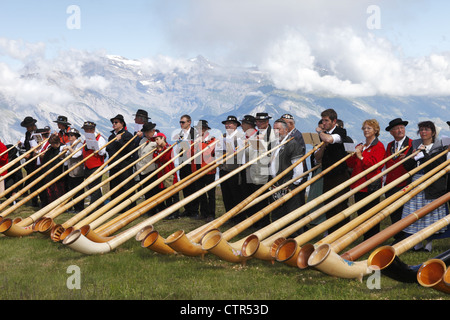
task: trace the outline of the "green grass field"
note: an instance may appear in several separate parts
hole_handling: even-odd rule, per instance
[[[140,243],[133,238],[109,253],[101,255],[85,255],[69,248],[62,244],[51,241],[48,235],[34,233],[29,236],[18,238],[0,235],[0,299],[5,300],[183,300],[274,300],[278,301],[315,300],[449,300],[450,295],[415,284],[403,283],[381,275],[379,289],[370,289],[366,277],[361,283],[357,280],[334,278],[313,269],[302,270],[279,262],[272,263],[255,259],[248,260],[246,265],[236,264],[222,260],[212,254],[207,254],[204,258],[179,255],[163,255],[142,247]],[[179,229],[189,232],[206,222],[187,218],[174,220],[162,220],[153,225],[165,238]],[[434,241],[433,252],[405,252],[400,258],[409,265],[417,265],[449,249],[450,239]],[[26,217],[34,211],[32,207],[23,206],[10,216]],[[79,289],[73,287],[74,266],[79,272]],[[66,212],[55,220],[60,223],[69,219],[71,215]],[[248,229],[233,240],[238,240],[256,230]],[[224,212],[219,199],[217,216]],[[220,229],[224,231],[232,225],[227,224]],[[136,222],[142,221],[146,216],[139,218]]]

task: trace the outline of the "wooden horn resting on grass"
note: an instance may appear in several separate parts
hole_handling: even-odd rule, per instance
[[[284,226],[312,210],[324,201],[347,187],[383,164],[379,163],[373,166],[342,184],[325,193],[313,200],[307,203],[271,224],[249,236],[244,241],[242,247],[242,255],[248,257],[254,257],[263,260],[274,261],[276,258],[277,248],[287,239],[285,238],[298,230],[308,223],[319,217],[331,208],[343,201],[347,200],[351,194],[350,192],[343,195],[305,217],[294,223],[282,230],[274,234],[273,233]],[[352,154],[350,154],[308,181],[306,185],[312,184],[346,160]],[[370,180],[375,181],[381,176],[379,175]],[[273,234],[270,238],[265,239],[269,234]],[[358,190],[365,186],[359,186]],[[382,162],[388,161],[390,157]],[[295,245],[292,249],[296,249]],[[285,260],[289,263],[289,259]]]
[[[346,218],[372,201],[378,198],[398,184],[408,179],[416,172],[420,170],[420,169],[415,168],[397,179],[393,182],[381,188],[360,201],[356,203],[339,213],[293,239],[286,239],[276,250],[276,257],[277,261],[283,262],[292,266],[300,266],[298,259],[305,259],[304,257],[309,255],[314,250],[314,246],[306,243],[318,236]],[[295,223],[303,225],[317,218],[317,214],[315,213],[330,209],[322,207],[308,216]],[[394,201],[395,201],[395,197],[390,197],[375,207],[379,210],[383,208]],[[405,188],[401,191],[405,193],[411,190],[409,188]],[[404,194],[402,193],[397,193],[397,199]],[[430,163],[431,161],[426,164],[424,164],[422,168]],[[377,213],[372,210],[372,214]],[[418,185],[417,181],[414,185]]]
[[[43,217],[61,204],[65,202],[72,197],[79,191],[83,189],[88,185],[93,182],[121,161],[135,152],[139,148],[137,148],[124,156],[108,168],[103,170],[96,175],[92,175],[81,184],[49,204],[45,207],[39,210],[24,220],[16,219],[13,221],[7,221],[8,219],[3,219],[0,223],[0,232],[2,232],[9,236],[23,236],[31,234],[33,230],[31,225]],[[25,202],[43,191],[55,181],[54,179],[53,181],[46,184],[24,199],[20,202]],[[77,167],[85,162],[89,157],[78,163],[73,167],[58,177],[60,178],[69,173]],[[6,210],[11,212],[15,210],[16,206],[14,206]],[[71,154],[75,154],[80,149],[78,149]],[[104,147],[108,145],[107,143]],[[90,155],[93,156],[94,153]]]
[[[51,225],[50,238],[56,242],[63,240],[62,235],[70,233],[73,230],[66,230],[73,226],[89,214],[105,201],[109,196],[113,194],[137,175],[147,168],[167,152],[171,152],[172,146],[153,159],[140,169],[135,172],[129,177],[114,188],[110,190],[94,202],[71,218],[62,224]],[[97,189],[110,181],[127,169],[147,156],[151,155],[154,153],[151,151],[122,170],[110,177],[104,180],[94,188],[73,200],[77,202],[79,198],[83,199]],[[135,184],[122,195],[124,197],[129,195],[139,188],[171,162],[168,163],[154,171],[154,172],[144,179]],[[105,211],[115,206],[120,201],[117,198],[104,205],[101,209]],[[59,209],[65,211],[72,205],[70,203]],[[45,232],[46,228],[42,227],[38,231]]]
[[[306,159],[323,144],[322,143],[310,150],[306,155],[302,157],[276,177],[269,181],[264,185],[226,213],[220,217],[186,235],[183,230],[179,230],[168,237],[165,242],[169,246],[176,251],[183,254],[193,256],[203,255],[208,251],[202,248],[201,240],[206,234],[208,232],[216,229],[230,219],[238,214],[251,203],[265,192],[270,187],[273,185],[289,172],[302,163]],[[255,162],[255,160],[252,160],[235,170],[241,171]],[[292,138],[270,150],[273,151],[293,139]]]
[[[36,231],[43,233],[50,233],[52,228],[55,227],[54,219],[52,218],[57,216],[65,212],[77,203],[83,200],[88,196],[107,183],[108,183],[117,177],[143,159],[153,154],[154,149],[140,158],[137,159],[113,175],[110,176],[102,181],[94,187],[88,190],[79,196],[65,204],[63,204],[56,208],[52,211],[52,217],[51,217],[44,218],[37,222],[34,227]],[[102,198],[102,202],[110,195],[114,193],[131,180],[151,164],[155,161],[151,161],[142,168],[136,171],[130,176],[125,179],[117,186],[108,192]],[[100,203],[100,201],[96,201],[76,215],[72,219],[76,217],[82,217],[88,214],[97,207]],[[131,188],[131,192],[138,188],[134,186],[134,188]]]
[[[448,250],[439,256],[432,259],[428,260],[422,264],[417,272],[417,281],[421,286],[434,289],[449,294],[450,292],[450,273],[448,267],[450,260],[450,250]]]
[[[15,159],[4,166],[0,168],[0,174],[4,172],[10,168],[14,165],[19,162],[28,155],[37,150],[49,139],[47,138],[39,143],[38,145],[32,148],[26,152]]]
[[[263,210],[261,210],[253,215],[222,234],[217,228],[207,231],[201,239],[202,248],[226,261],[233,262],[240,262],[244,264],[248,258],[244,257],[240,254],[242,243],[244,241],[238,241],[234,243],[229,243],[227,242],[261,218],[257,215]],[[264,211],[269,213],[278,206],[282,205],[296,194],[300,192],[307,187],[302,185],[280,198],[263,209]],[[265,193],[254,200],[247,206],[243,210],[247,209],[247,207],[268,197],[280,188],[277,188]],[[289,185],[307,175],[316,168],[309,170],[285,183],[285,184]]]
[[[206,151],[212,148],[216,144],[214,143],[199,152],[159,178],[141,191],[124,201],[118,198],[112,201],[122,202],[113,208],[112,204],[109,203],[93,214],[77,224],[73,227],[81,230],[83,235],[94,242],[105,242],[111,239],[110,235],[114,233],[164,201],[198,179],[203,175],[207,173],[208,168],[210,168],[210,164],[198,170],[175,184],[140,203],[113,219],[105,223],[103,222],[125,209],[138,200],[141,195],[145,195],[150,190],[157,186],[168,177],[172,175],[182,167],[186,165],[191,165],[191,161],[200,156]]]
[[[446,170],[442,170],[437,174],[425,176],[419,181],[413,185],[408,186],[409,189],[414,188],[405,195],[400,191],[382,202],[391,202],[390,198],[398,199],[388,207],[381,211],[375,207],[365,213],[378,212],[375,216],[353,229],[351,224],[349,227],[351,231],[339,238],[339,231],[336,237],[325,237],[321,243],[316,243],[315,250],[307,257],[303,257],[303,260],[307,258],[307,265],[323,272],[323,273],[343,278],[355,278],[361,281],[363,276],[367,275],[373,271],[366,261],[355,262],[343,259],[338,254],[341,250],[354,241],[383,219],[402,206],[420,192],[424,190],[441,177],[447,173],[450,167]],[[405,226],[406,221],[410,224],[418,220],[419,215],[424,216],[449,200],[449,196],[442,197],[412,214],[415,219],[402,219],[398,224],[394,224],[392,229],[397,229],[397,233],[403,229],[398,229],[399,226]],[[368,240],[368,243],[375,244],[378,242],[371,239],[381,239],[377,235],[383,233],[384,230]],[[305,268],[305,262],[301,260],[300,256],[298,262],[299,268]],[[341,228],[344,233],[347,225]],[[384,237],[391,232],[384,232]],[[398,196],[402,197],[399,200]],[[337,237],[338,239],[333,242]]]
[[[259,157],[251,161],[214,182],[180,201],[176,204],[141,222],[117,235],[112,239],[107,242],[101,243],[97,243],[90,240],[81,233],[80,229],[75,230],[63,240],[63,244],[66,245],[74,250],[87,254],[93,254],[106,253],[116,248],[136,235],[140,230],[149,226],[169,215],[191,201],[215,187],[222,182],[241,171],[261,158],[274,151],[274,149],[281,146],[281,143],[280,145],[271,150],[264,153]]]
[[[395,280],[408,283],[417,281],[416,275],[410,276],[411,268],[403,262],[402,262],[398,256],[412,248],[416,245],[450,224],[450,215],[448,215],[434,223],[392,246],[383,246],[373,251],[370,255],[367,261],[368,266],[374,269],[376,268],[380,270],[382,274],[387,276]]]

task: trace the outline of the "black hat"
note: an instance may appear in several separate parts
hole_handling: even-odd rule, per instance
[[[256,120],[268,120],[272,118],[272,117],[269,116],[268,113],[257,113],[255,119]]]
[[[389,122],[389,126],[384,130],[389,131],[394,127],[398,125],[402,125],[406,126],[408,123],[408,121],[404,121],[400,118],[397,118]]]
[[[115,119],[120,120],[123,124],[124,128],[126,125],[126,123],[124,119],[123,115],[119,114],[114,117],[110,119],[111,123],[113,123]]]
[[[237,117],[230,115],[230,117],[229,115],[225,121],[222,121],[222,124],[224,124],[229,121],[235,122],[238,125],[236,126],[240,126],[242,124],[238,121]]]
[[[140,109],[139,108],[134,116],[142,117],[143,118],[150,119],[152,119],[148,117],[148,112],[144,110]]]
[[[53,122],[58,123],[60,123],[68,126],[71,125],[68,121],[67,117],[63,116],[58,116],[57,120]]]
[[[79,136],[80,138],[80,134],[78,130],[74,128],[70,128],[67,132],[68,135],[73,134],[78,138]]]
[[[36,133],[47,134],[49,134],[51,130],[49,126],[45,126],[44,128],[38,129],[37,128]]]
[[[447,121],[447,123],[450,127],[450,121]]]
[[[194,126],[198,129],[204,128],[208,128],[206,129],[208,130],[212,129],[210,128],[207,120],[199,120],[196,126]]]
[[[33,117],[28,116],[21,122],[21,126],[24,127],[28,127],[28,126],[36,124],[37,120],[32,118]]]
[[[254,116],[250,115],[245,115],[240,121],[243,123],[247,123],[252,125],[255,126],[256,122],[256,120]]]
[[[154,129],[156,126],[156,124],[151,122],[149,122],[144,124],[141,131],[144,132],[150,131]]]
[[[82,129],[89,128],[95,128],[96,126],[96,124],[94,122],[90,121],[85,121],[82,127]]]

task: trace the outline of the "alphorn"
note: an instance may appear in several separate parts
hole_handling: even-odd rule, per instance
[[[83,146],[74,151],[57,163],[54,167],[49,169],[45,174],[40,176],[30,183],[25,187],[9,198],[4,202],[0,206],[0,211],[6,207],[12,203],[18,198],[42,180],[49,174],[61,166],[68,160],[73,157],[75,153],[82,149],[84,145]],[[43,188],[39,188],[39,192],[36,191],[26,197],[12,206],[8,209],[2,212],[1,215],[3,218],[12,212],[18,207],[19,207],[24,203],[28,201],[45,189]],[[31,174],[35,173],[47,165],[52,163],[59,158],[67,153],[65,149],[49,161],[43,165],[37,170],[36,170]],[[53,179],[51,182],[46,184],[47,187],[57,181],[65,175],[71,171],[67,171]]]
[[[39,232],[44,233],[48,233],[55,226],[53,218],[68,210],[70,208],[77,203],[84,200],[88,196],[94,192],[102,186],[111,181],[143,159],[153,154],[154,149],[140,158],[137,159],[113,175],[102,181],[93,188],[91,188],[79,196],[53,210],[51,214],[53,216],[42,219],[35,223],[34,229]],[[91,204],[86,208],[70,219],[77,219],[87,215],[88,214],[107,198],[118,190],[141,172],[151,164],[154,162],[149,162],[148,164],[139,170],[135,171],[132,175],[128,177],[124,180],[118,185],[114,188],[110,190],[98,200],[94,203]],[[131,192],[137,189],[134,187],[129,190]]]
[[[412,248],[417,244],[428,238],[443,228],[450,224],[450,214],[441,219],[392,246],[383,246],[374,250],[366,261],[369,268],[381,270],[382,274],[400,282],[413,283],[417,281],[415,274],[411,278],[410,273],[410,267],[400,260],[398,256]]]
[[[427,288],[431,288],[441,292],[450,293],[450,273],[448,267],[450,260],[450,250],[448,250],[439,256],[432,259],[428,260],[422,264],[417,272],[417,282],[422,286]]]
[[[179,230],[168,237],[165,242],[169,246],[173,249],[183,254],[192,256],[195,255],[199,255],[203,256],[208,251],[203,248],[201,242],[207,233],[216,229],[227,221],[241,212],[246,207],[265,192],[270,187],[280,180],[284,176],[300,164],[324,143],[321,143],[282,172],[262,186],[259,189],[243,200],[237,205],[227,212],[218,218],[186,235],[183,230]],[[279,147],[283,144],[289,142],[292,138],[274,148],[273,150]],[[248,164],[243,165],[248,167]],[[239,168],[235,170],[242,170]]]
[[[0,232],[8,232],[8,236],[22,236],[31,234],[33,230],[31,225],[43,217],[57,207],[65,202],[72,197],[79,191],[83,189],[99,177],[118,164],[124,159],[128,157],[141,147],[141,146],[127,154],[96,175],[92,175],[89,177],[82,183],[78,186],[36,212],[24,220],[20,219],[16,219],[13,221],[6,221],[9,219],[4,219],[0,224]],[[86,161],[90,157],[84,159],[69,170],[63,173],[63,175],[67,174]],[[48,183],[34,192],[37,194],[52,184]],[[114,142],[113,138],[109,143]],[[93,152],[90,156],[94,156]],[[103,148],[107,146],[107,143]]]
[[[151,209],[158,205],[196,180],[206,173],[206,169],[210,167],[210,164],[191,174],[175,184],[138,204],[117,217],[105,223],[104,222],[127,207],[135,201],[142,195],[146,194],[148,191],[157,186],[168,177],[174,174],[181,168],[186,165],[191,165],[192,161],[200,156],[206,151],[212,148],[217,143],[213,143],[208,147],[196,153],[190,158],[184,161],[178,166],[171,170],[139,192],[102,215],[101,217],[98,217],[98,212],[75,225],[74,228],[81,228],[84,235],[96,242],[103,242],[109,240],[108,236],[115,232]],[[109,204],[105,207],[105,211],[112,208]],[[101,208],[100,212],[104,212],[104,208]]]
[[[332,226],[343,220],[372,201],[378,198],[398,184],[410,178],[415,173],[433,161],[433,159],[422,166],[420,169],[416,168],[407,173],[395,180],[395,182],[389,184],[369,195],[364,199],[356,203],[339,213],[293,239],[286,239],[276,250],[276,257],[277,261],[283,262],[295,267],[299,265],[297,259],[302,259],[309,254],[314,246],[305,244],[327,230]],[[323,207],[306,217],[304,222],[298,221],[299,224],[309,222],[318,217],[314,213],[324,211]],[[381,209],[388,205],[394,201],[394,197],[389,197],[382,202],[382,204],[378,204],[376,208]],[[411,188],[404,188],[403,192],[409,192]],[[372,210],[372,214],[377,213]],[[398,197],[402,196],[399,192]],[[379,175],[383,175],[382,171]],[[417,181],[414,185],[418,185]],[[349,191],[351,194],[352,190]]]
[[[312,200],[285,216],[279,219],[272,224],[247,237],[242,246],[242,254],[247,257],[255,257],[262,260],[274,261],[276,259],[286,263],[291,264],[292,259],[285,259],[277,258],[277,250],[280,245],[286,241],[286,237],[290,235],[323,214],[331,208],[343,201],[347,200],[351,195],[353,191],[350,191],[294,223],[266,239],[266,237],[290,222],[309,212],[322,202],[339,192],[369,173],[379,167],[382,163],[378,163],[340,185]],[[337,166],[348,158],[350,154],[311,179],[309,183],[313,183],[327,174]],[[381,176],[380,174],[370,180],[372,182],[378,180]],[[291,249],[297,249],[296,242],[293,242],[294,246]],[[358,186],[356,190],[364,188],[364,186]],[[395,155],[383,160],[385,162]],[[292,258],[296,251],[292,252]],[[398,151],[401,152],[406,149]],[[262,241],[259,239],[265,239]]]
[[[36,155],[14,169],[15,170],[7,171],[9,172],[5,175],[0,177],[0,181],[7,179],[10,176],[23,168],[28,164],[35,160],[49,150],[47,149],[37,154]],[[21,179],[20,181],[15,184],[15,186],[19,185],[25,181],[26,180]],[[2,196],[3,195],[0,195],[0,199]]]
[[[15,159],[4,166],[0,168],[0,174],[4,172],[14,165],[15,164],[20,161],[24,158],[31,153],[35,151],[43,145],[48,139],[48,138],[39,143],[38,145],[32,148],[20,156]]]
[[[53,163],[53,161],[57,159],[66,153],[66,151],[62,151],[52,159],[37,168],[30,173],[29,173],[20,180],[6,190],[1,193],[0,194],[0,199],[14,190],[19,186],[32,177],[37,174],[43,169]],[[48,171],[43,175],[36,179],[37,181],[36,183],[32,184],[30,183],[20,190],[26,192],[27,191],[38,182],[42,180],[46,175],[56,169],[57,168],[53,168]],[[39,154],[28,161],[31,161],[44,154],[44,152]],[[11,203],[12,201],[2,206],[0,206],[0,210],[1,210]]]
[[[119,216],[94,230],[98,225],[125,208],[134,201],[167,178],[168,176],[172,175],[182,167],[186,165],[190,165],[192,161],[214,145],[213,143],[209,147],[202,150],[173,169],[136,194],[131,197],[113,209],[105,213],[102,208],[73,227],[65,231],[60,238],[64,238],[75,229],[80,229],[83,235],[93,242],[106,242],[112,239],[112,237],[107,237],[145,213],[152,208],[168,198],[201,177],[201,174],[206,174],[207,170],[219,159],[205,166],[168,188],[135,206]],[[108,204],[106,210],[109,209]],[[100,213],[102,216],[98,217]]]
[[[409,189],[414,188],[406,194],[402,196],[403,190],[398,192],[382,202],[379,207],[382,207],[383,202],[391,202],[390,198],[394,198],[395,202],[385,209],[380,212],[369,220],[332,243],[325,242],[315,247],[311,245],[305,250],[311,254],[303,256],[299,256],[298,265],[302,270],[306,267],[304,261],[307,261],[307,265],[327,274],[343,278],[355,278],[361,281],[362,277],[372,272],[372,268],[368,267],[367,261],[354,262],[342,258],[337,254],[341,249],[348,245],[370,229],[374,225],[403,205],[420,192],[424,190],[449,171],[450,167],[445,170],[437,167],[439,173],[432,173],[422,179],[416,183],[410,185],[404,188]],[[424,216],[441,205],[446,203],[450,198],[448,195],[447,197],[442,197],[412,214],[413,218],[403,219],[391,226],[390,230],[397,229],[399,231],[398,227],[403,226],[407,223],[411,224],[419,219],[419,215]],[[367,240],[367,243],[374,244],[378,242],[371,238],[378,239],[385,238],[388,234],[393,235],[390,231],[385,229]],[[377,212],[379,209],[375,207],[367,212],[369,213],[373,211]],[[385,235],[381,237],[378,235]]]
[[[276,147],[268,151],[237,169],[231,172],[202,189],[185,198],[179,202],[151,217],[122,232],[107,242],[101,243],[97,243],[90,240],[81,233],[80,229],[75,230],[63,240],[63,244],[79,252],[87,254],[96,254],[109,252],[135,236],[140,230],[149,226],[167,216],[191,201],[215,187],[222,182],[241,171],[252,164],[275,150],[276,148],[281,147],[282,143]]]
[[[129,181],[156,161],[161,156],[166,152],[163,152],[144,166],[107,193],[104,194],[97,200],[80,212],[62,224],[53,225],[51,226],[50,235],[51,239],[56,242],[61,241],[66,234],[70,233],[74,229],[66,230],[73,226],[89,214],[107,199],[110,195],[114,193]],[[100,210],[105,210],[102,212],[106,212],[106,210],[115,206],[118,202],[123,201],[121,197],[125,197],[131,194],[140,187],[166,166],[165,164],[163,167],[157,169],[147,177],[137,183],[118,198],[112,200],[103,206]],[[146,156],[152,154],[152,152],[148,153],[130,165],[134,165],[137,161],[141,161]],[[48,230],[48,226],[41,226],[41,232]],[[101,185],[105,184],[110,181],[109,178],[102,181]],[[117,175],[122,173],[123,169],[113,176],[113,178]],[[169,152],[172,148],[169,148],[165,151]],[[101,216],[97,211],[96,216]],[[139,195],[143,194],[142,191]]]

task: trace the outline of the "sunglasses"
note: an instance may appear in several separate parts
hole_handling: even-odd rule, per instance
[[[179,121],[180,124],[185,124],[187,122],[185,121]]]
[[[294,117],[293,116],[289,114],[286,114],[284,115],[280,118],[289,119],[294,119]]]

